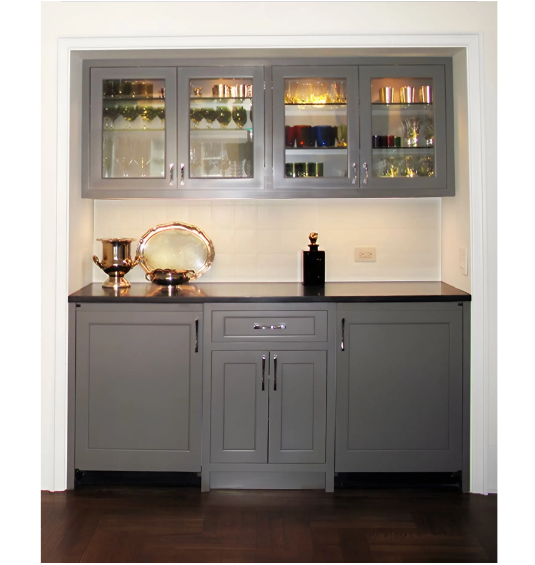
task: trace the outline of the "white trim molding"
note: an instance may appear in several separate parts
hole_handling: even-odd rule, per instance
[[[472,286],[471,441],[471,492],[487,494],[487,446],[489,361],[489,332],[486,312],[491,305],[488,293],[488,269],[486,264],[489,251],[487,240],[488,222],[484,189],[485,181],[485,152],[483,55],[481,49],[481,34],[429,35],[375,35],[307,36],[226,36],[164,37],[109,37],[59,38],[57,44],[57,138],[55,183],[48,178],[46,200],[55,200],[56,227],[55,236],[47,235],[46,242],[47,249],[55,249],[55,314],[53,331],[55,347],[53,361],[48,357],[44,367],[44,379],[53,379],[53,445],[44,445],[45,453],[53,453],[53,469],[50,477],[44,480],[43,488],[49,490],[65,490],[67,483],[66,469],[67,453],[67,382],[68,320],[67,305],[69,266],[69,171],[70,59],[72,51],[92,50],[159,49],[248,49],[246,55],[251,56],[251,49],[294,48],[449,48],[466,49],[467,59],[468,87],[470,187],[471,200]],[[47,399],[52,397],[47,389]],[[49,441],[45,429],[44,438]]]

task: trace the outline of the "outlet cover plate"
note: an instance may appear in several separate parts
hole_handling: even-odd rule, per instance
[[[355,262],[376,262],[376,247],[355,247],[355,253],[354,257]]]

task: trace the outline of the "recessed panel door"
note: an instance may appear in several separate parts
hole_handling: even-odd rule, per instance
[[[270,363],[269,446],[269,463],[325,463],[326,407],[326,371],[327,351],[271,351],[270,356]]]
[[[213,351],[212,356],[211,423],[211,435],[210,439],[211,451],[210,459],[212,463],[240,462],[245,463],[267,463],[268,409],[268,353],[259,351]]]

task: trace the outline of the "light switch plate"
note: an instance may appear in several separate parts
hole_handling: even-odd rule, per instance
[[[376,247],[355,247],[355,253],[354,257],[355,262],[376,262]]]
[[[459,251],[459,265],[461,272],[463,275],[467,275],[468,273],[467,248],[460,248]]]

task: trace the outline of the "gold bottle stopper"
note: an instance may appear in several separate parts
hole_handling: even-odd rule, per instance
[[[317,251],[319,246],[317,245],[318,233],[316,232],[311,232],[309,235],[310,244],[309,245],[310,251]]]

